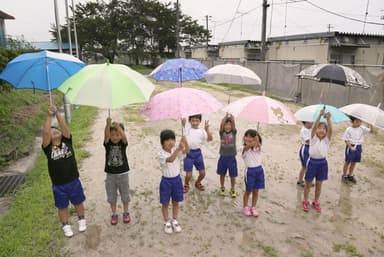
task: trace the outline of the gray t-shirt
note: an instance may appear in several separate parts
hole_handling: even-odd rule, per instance
[[[223,156],[235,156],[237,151],[236,150],[236,138],[237,130],[235,129],[231,131],[227,133],[228,132],[222,131],[220,133],[220,142],[221,140],[220,149],[220,155]]]

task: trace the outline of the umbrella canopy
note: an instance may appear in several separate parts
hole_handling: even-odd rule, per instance
[[[252,121],[255,121],[267,124],[296,124],[296,120],[293,114],[287,106],[280,102],[268,97],[264,96],[248,96],[240,99],[228,105],[223,109],[224,111],[232,114],[237,117]]]
[[[374,106],[369,105],[365,104],[358,103],[345,106],[340,108],[341,111],[349,115],[357,118],[361,120],[379,128],[384,129],[384,112],[381,108],[380,110],[380,105],[376,107]]]
[[[172,59],[168,60],[154,69],[149,76],[156,80],[167,81],[172,81],[181,83],[182,81],[197,80],[203,78],[205,72],[208,70],[206,66],[197,60],[191,59],[177,58],[179,59]]]
[[[331,119],[332,123],[339,123],[343,122],[350,121],[349,117],[345,115],[342,111],[337,108],[333,106],[327,105],[319,104],[317,105],[311,105],[300,109],[294,114],[297,119],[297,120],[311,122],[315,122],[321,110],[325,105],[325,111],[331,113]],[[321,122],[325,121],[325,119],[321,117]]]
[[[354,70],[344,66],[337,64],[318,64],[316,65],[312,65],[298,73],[297,76],[302,79],[306,79],[315,80],[321,82],[328,82],[337,84],[345,86],[366,88],[370,87],[366,81],[362,77],[359,73]]]
[[[196,89],[184,87],[180,87],[165,91],[154,96],[149,101],[144,108],[144,113],[149,119],[154,120],[175,119],[184,118],[196,114],[204,114],[214,112],[221,108],[222,104],[214,97],[208,93],[204,91]]]
[[[155,87],[149,80],[139,73],[124,65],[118,64],[107,64],[93,64],[87,66],[63,83],[58,89],[64,93],[68,97],[72,104],[85,105],[111,109],[117,108],[126,105],[147,102]]]
[[[61,53],[56,53],[48,51],[41,51],[39,52],[22,54],[10,61],[0,75],[0,78],[6,81],[16,88],[25,88],[36,89],[45,91],[49,91],[58,87],[68,78],[85,66],[83,62],[76,58],[70,55]]]
[[[243,85],[261,85],[261,80],[256,73],[249,69],[240,65],[234,64],[223,64],[221,65],[217,65],[209,69],[204,75],[208,83],[223,83]]]

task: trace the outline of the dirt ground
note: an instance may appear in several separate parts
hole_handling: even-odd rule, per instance
[[[181,132],[180,123],[175,121],[147,122],[140,114],[140,107],[132,107],[128,109],[112,111],[111,116],[114,120],[124,121],[129,142],[128,155],[130,167],[130,188],[131,196],[130,211],[133,221],[129,224],[123,224],[121,220],[122,206],[117,207],[120,215],[119,225],[110,226],[110,210],[106,198],[104,183],[105,175],[103,171],[104,164],[103,133],[107,111],[100,110],[92,129],[93,135],[86,148],[92,155],[80,164],[81,179],[85,187],[88,229],[84,234],[76,233],[74,237],[68,240],[63,252],[71,256],[205,256],[209,257],[272,256],[301,256],[305,257],[318,256],[384,256],[384,162],[383,158],[384,146],[384,130],[367,137],[364,145],[363,162],[357,166],[356,173],[358,184],[351,186],[340,183],[344,156],[342,135],[348,124],[337,124],[328,156],[329,166],[329,180],[324,183],[321,197],[322,213],[311,210],[307,213],[303,212],[301,205],[303,189],[295,185],[300,166],[298,155],[300,124],[292,126],[260,125],[259,130],[263,138],[263,164],[266,176],[266,189],[261,192],[257,206],[260,213],[258,218],[244,217],[240,211],[242,204],[244,165],[239,153],[238,157],[239,176],[237,180],[237,191],[241,194],[236,198],[218,196],[219,178],[216,173],[219,145],[218,131],[220,120],[225,113],[221,112],[202,116],[210,121],[214,137],[213,142],[206,143],[202,149],[206,164],[207,175],[203,182],[207,191],[201,192],[192,187],[181,206],[179,221],[183,229],[181,233],[168,235],[163,232],[163,224],[159,199],[159,183],[161,175],[159,168],[158,153],[160,149],[159,134],[162,129],[169,128],[175,130],[179,137]],[[211,85],[205,89],[226,104],[230,92],[231,101],[250,94],[237,91],[228,91],[224,87]],[[244,131],[248,128],[256,128],[258,124],[237,120],[238,137],[237,141],[240,146]],[[172,88],[163,84],[157,87],[157,91]],[[297,110],[300,106],[288,103],[292,110]],[[229,178],[225,184],[229,189]],[[312,200],[314,189],[309,196]],[[195,170],[193,176],[198,177]]]

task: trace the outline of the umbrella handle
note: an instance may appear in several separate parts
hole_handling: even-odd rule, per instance
[[[108,109],[108,116],[110,119],[110,109]]]

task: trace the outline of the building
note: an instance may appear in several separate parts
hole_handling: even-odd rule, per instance
[[[251,61],[259,61],[260,59],[261,45],[261,41],[245,40],[241,40],[239,41],[223,42],[218,44],[219,48],[219,55],[220,59],[227,61],[234,61],[238,62]]]
[[[5,47],[6,45],[6,40],[7,38],[5,26],[5,20],[8,19],[15,19],[14,17],[0,10],[0,47]]]
[[[40,50],[46,50],[55,52],[59,52],[59,50],[58,43],[55,41],[41,41],[39,42],[32,42],[28,43],[35,49]],[[62,45],[62,51],[65,53],[69,53],[69,43],[65,42],[63,42]],[[72,49],[73,53],[76,53],[76,47],[75,43],[72,43]]]
[[[187,57],[191,58],[203,60],[214,60],[218,58],[219,56],[219,46],[217,45],[209,44],[208,46],[206,45],[193,46],[188,49],[186,49],[187,51],[185,52]]]
[[[303,34],[268,38],[267,60],[274,61],[293,61],[302,62],[325,63],[356,64],[384,65],[384,35],[380,35],[353,33],[336,32],[330,32]]]

